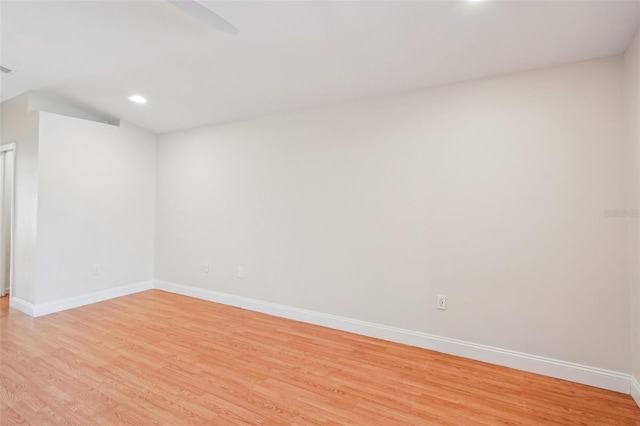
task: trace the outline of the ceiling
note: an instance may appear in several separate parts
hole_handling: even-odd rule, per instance
[[[218,32],[187,16],[166,1],[0,1],[0,64],[16,72],[0,77],[0,99],[4,101],[33,89],[68,99],[111,119],[119,118],[159,133],[275,112],[508,73],[623,53],[640,22],[640,1],[445,1],[401,2],[397,1],[201,2],[241,30],[237,37]],[[141,106],[126,101],[133,92],[147,96],[148,104]]]

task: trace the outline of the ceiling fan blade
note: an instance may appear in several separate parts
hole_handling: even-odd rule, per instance
[[[200,21],[212,28],[230,35],[236,35],[240,32],[236,27],[206,7],[194,0],[166,0],[170,3],[191,17]]]

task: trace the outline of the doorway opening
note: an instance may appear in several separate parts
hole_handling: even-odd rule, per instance
[[[14,207],[14,191],[15,169],[15,144],[10,144],[0,145],[0,298],[8,295],[13,298],[13,251]]]

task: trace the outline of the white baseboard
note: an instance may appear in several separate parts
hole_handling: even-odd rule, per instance
[[[631,392],[631,375],[529,354],[482,345],[454,339],[353,319],[262,301],[169,282],[156,280],[155,288],[160,290],[224,304],[304,322],[409,345],[530,372],[571,381],[628,394]]]
[[[37,317],[78,307],[115,298],[143,291],[149,290],[154,288],[154,281],[151,280],[90,293],[78,296],[41,304],[32,305],[33,309],[32,316]]]
[[[9,304],[11,308],[14,308],[32,317],[34,316],[35,306],[32,304],[16,297],[10,295]]]
[[[157,280],[142,282],[47,303],[35,305],[10,295],[10,306],[33,317],[40,316],[115,298],[155,288],[169,292],[246,309],[303,322],[400,343],[530,372],[567,380],[623,393],[631,394],[640,407],[640,383],[630,375],[603,369],[469,342],[333,315],[258,300],[170,282]]]
[[[640,384],[636,379],[634,376],[631,376],[630,382],[631,386],[630,393],[633,398],[638,406],[640,407]]]

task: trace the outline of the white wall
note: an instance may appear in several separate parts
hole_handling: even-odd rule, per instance
[[[39,157],[36,305],[153,279],[155,195],[155,135],[127,123],[115,126],[50,113],[40,112]],[[93,264],[100,264],[101,274],[93,275]]]
[[[16,143],[15,183],[14,286],[14,292],[11,296],[32,304],[35,300],[35,263],[37,216],[38,153],[38,113],[30,113],[28,106],[28,93],[5,102],[0,105],[1,114],[0,119],[0,138],[2,144]]]
[[[119,123],[119,121],[112,118],[91,110],[85,107],[79,106],[70,101],[66,98],[51,94],[44,94],[40,92],[29,92],[29,111],[41,111],[46,112],[89,120],[107,124]]]
[[[623,87],[625,110],[625,126],[629,150],[628,158],[629,170],[629,207],[635,209],[640,209],[640,175],[639,171],[640,159],[640,29],[631,42],[624,55],[623,62]],[[629,252],[630,266],[631,323],[632,373],[636,380],[640,380],[640,252],[639,248],[640,236],[640,229],[637,218],[629,221],[630,248]]]
[[[625,209],[625,149],[622,133],[622,59],[611,58],[357,102],[178,132],[159,137],[157,170],[156,271],[157,279],[569,361],[621,372],[630,372],[627,220],[605,216],[605,210]],[[448,311],[435,310],[436,294],[448,295]],[[246,269],[242,280],[235,277],[237,265]],[[202,263],[210,262],[211,272],[203,274]]]

